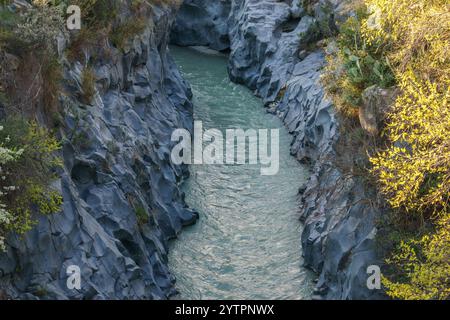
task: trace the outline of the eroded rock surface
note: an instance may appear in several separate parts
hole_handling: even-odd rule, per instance
[[[65,115],[62,132],[64,168],[59,184],[64,199],[63,212],[48,217],[40,216],[36,227],[26,235],[24,239],[14,236],[9,237],[7,253],[0,254],[0,291],[10,298],[31,299],[164,299],[174,293],[174,280],[167,267],[167,240],[176,236],[183,226],[194,222],[198,215],[186,207],[178,186],[186,172],[185,168],[172,165],[170,161],[171,135],[174,128],[191,128],[193,123],[189,89],[180,75],[167,50],[169,31],[175,16],[173,9],[156,7],[150,19],[156,26],[155,31],[148,30],[134,40],[130,46],[113,60],[100,58],[93,67],[96,77],[96,94],[88,106],[76,98],[81,89],[80,85],[83,66],[79,62],[73,63],[65,62],[65,82],[69,95],[61,99]],[[66,284],[68,276],[65,271],[70,264],[81,268],[81,290],[69,289]]]
[[[306,265],[318,273],[319,277],[314,298],[343,299],[370,299],[383,297],[380,291],[367,289],[367,266],[380,264],[375,251],[375,217],[381,213],[373,206],[371,199],[373,195],[367,194],[361,182],[355,177],[344,175],[332,161],[335,156],[333,147],[338,138],[339,130],[332,104],[324,96],[324,91],[320,83],[320,74],[325,62],[325,55],[316,43],[328,32],[333,32],[336,20],[342,21],[347,14],[347,1],[338,0],[328,1],[314,1],[310,7],[302,7],[300,1],[250,0],[230,0],[231,10],[228,20],[230,47],[229,74],[232,80],[247,86],[263,99],[269,110],[280,117],[294,137],[290,151],[300,161],[312,164],[312,174],[310,180],[301,191],[301,219],[306,223],[302,236],[303,251]],[[189,1],[192,10],[192,4],[204,5],[202,1]],[[183,15],[178,18],[178,25],[183,25]],[[197,44],[205,44],[200,37]],[[197,32],[201,25],[195,25]]]
[[[173,279],[167,268],[167,239],[175,236],[185,224],[193,223],[197,215],[186,207],[178,187],[186,171],[169,163],[170,137],[173,128],[192,127],[192,108],[189,91],[166,50],[170,27],[176,14],[168,9],[155,8],[152,18],[156,26],[154,34],[147,30],[114,62],[97,63],[94,67],[98,90],[91,104],[87,105],[72,97],[62,101],[66,110],[62,135],[64,143],[63,153],[65,164],[60,186],[64,199],[63,212],[49,217],[40,217],[37,225],[23,240],[13,236],[8,239],[8,252],[0,255],[0,295],[29,299],[44,298],[127,299],[150,298],[163,299],[174,293]],[[334,21],[345,18],[345,0],[314,1],[312,7],[303,7],[299,0],[228,0],[220,1],[186,0],[181,10],[171,36],[172,42],[182,45],[205,45],[217,50],[230,50],[229,72],[232,79],[253,89],[266,103],[269,111],[279,116],[293,135],[291,153],[301,161],[312,163],[312,176],[301,192],[301,217],[305,224],[302,240],[306,265],[319,274],[315,298],[350,299],[365,299],[381,297],[379,292],[366,289],[367,266],[379,263],[374,249],[376,232],[374,220],[379,213],[361,183],[354,177],[345,175],[333,164],[334,153],[333,146],[338,137],[338,125],[331,103],[326,99],[319,81],[325,54],[314,43],[334,27]],[[79,92],[82,64],[66,64],[65,77],[69,92]],[[80,266],[82,273],[82,290],[68,290],[66,268],[70,265]],[[149,223],[142,223],[142,216],[147,217]]]
[[[229,49],[228,26],[228,17],[230,10],[231,4],[229,0],[219,0],[215,1],[207,0],[185,0],[178,13],[171,37],[171,42],[181,46],[207,46],[215,50],[221,51]]]

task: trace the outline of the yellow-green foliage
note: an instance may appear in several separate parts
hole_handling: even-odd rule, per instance
[[[34,121],[29,121],[19,118],[10,118],[1,122],[0,139],[0,162],[1,172],[0,189],[4,191],[0,195],[0,216],[0,240],[4,238],[7,233],[11,231],[23,234],[32,228],[33,224],[32,213],[50,214],[59,211],[62,203],[62,198],[58,191],[51,188],[50,184],[56,179],[54,169],[62,165],[61,161],[53,154],[61,148],[59,142],[52,136],[48,130],[40,126]]]
[[[395,67],[395,71],[402,93],[398,98],[392,111],[389,115],[385,134],[390,146],[372,157],[373,172],[378,178],[381,191],[385,194],[392,207],[432,217],[437,223],[436,233],[427,235],[419,240],[401,244],[400,249],[388,262],[396,268],[402,267],[407,275],[406,280],[396,282],[391,279],[384,279],[388,294],[395,298],[408,299],[448,299],[450,295],[450,227],[449,211],[450,188],[450,18],[450,6],[448,0],[398,0],[394,1],[382,0],[366,0],[373,12],[372,19],[366,21],[363,30],[365,37],[372,43],[388,43],[390,48],[389,57]]]
[[[450,7],[448,0],[364,0],[369,14],[358,15],[358,19],[352,18],[345,24],[339,37],[337,54],[331,57],[325,80],[338,108],[345,115],[349,115],[349,105],[357,105],[357,100],[347,98],[358,98],[361,91],[368,87],[374,79],[379,86],[392,84],[383,82],[383,77],[390,72],[381,72],[371,69],[377,62],[389,67],[401,92],[388,114],[382,140],[386,147],[379,151],[370,150],[372,171],[377,180],[379,188],[392,208],[400,213],[410,213],[411,220],[421,217],[425,225],[434,225],[435,233],[429,231],[418,240],[403,240],[396,251],[387,262],[390,267],[396,270],[394,277],[385,277],[383,282],[390,296],[403,299],[449,299],[450,287],[450,219],[449,215],[450,183]],[[373,57],[373,61],[364,61],[364,54],[361,49]],[[336,79],[336,89],[328,84]],[[379,77],[371,79],[371,74]]]
[[[411,70],[401,75],[400,86],[403,90],[403,94],[398,98],[392,112],[389,116],[386,133],[391,143],[390,147],[371,158],[373,169],[379,180],[381,190],[386,196],[392,207],[423,212],[428,210],[439,211],[448,207],[450,188],[450,90],[440,90],[438,84],[418,79]]]
[[[428,299],[450,299],[450,217],[447,216],[439,220],[436,234],[427,235],[418,240],[413,240],[401,243],[396,253],[387,262],[402,270],[403,276],[408,279],[404,282],[394,282],[383,276],[383,284],[388,288],[387,292],[391,297],[399,299],[417,300]]]
[[[439,210],[448,206],[450,187],[450,86],[450,8],[447,0],[429,0],[425,1],[401,0],[394,1],[380,0],[367,0],[376,17],[365,22],[364,33],[371,43],[389,43],[391,50],[388,55],[396,67],[396,75],[403,93],[397,100],[394,109],[390,115],[386,132],[387,136],[391,143],[391,147],[371,158],[374,167],[373,171],[378,175],[382,190],[388,197],[390,204],[394,207],[401,207],[407,210]]]
[[[356,8],[356,14],[348,19],[344,24],[340,26],[340,33],[336,40],[336,51],[328,57],[328,64],[324,71],[323,80],[328,93],[334,101],[337,108],[343,115],[351,117],[356,115],[357,107],[361,104],[362,94],[363,90],[373,85],[385,88],[392,86],[395,82],[389,62],[386,57],[384,48],[386,44],[382,42],[369,42],[362,32],[363,25],[368,16],[366,6]]]
[[[398,72],[404,72],[408,69],[414,70],[417,77],[433,82],[437,82],[448,87],[449,83],[450,66],[449,62],[450,56],[450,4],[448,0],[365,0],[373,15],[364,22],[363,30],[364,36],[369,43],[386,43],[389,47],[389,57],[395,65]]]

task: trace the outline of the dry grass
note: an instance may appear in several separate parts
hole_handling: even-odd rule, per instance
[[[81,97],[83,102],[90,105],[95,94],[95,82],[96,80],[95,75],[93,69],[89,67],[85,67],[82,72],[81,77]]]
[[[147,25],[147,21],[143,18],[137,18],[133,17],[128,20],[120,25],[116,28],[114,30],[111,35],[111,40],[114,45],[118,48],[123,50],[128,42],[132,40],[134,36],[138,35],[144,31]]]

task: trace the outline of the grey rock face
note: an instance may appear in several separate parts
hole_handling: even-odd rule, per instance
[[[222,51],[229,49],[228,26],[228,17],[230,10],[231,0],[219,0],[215,1],[207,0],[185,0],[178,13],[171,37],[171,43],[182,46],[207,46],[215,50]]]
[[[320,83],[320,73],[325,63],[324,54],[321,49],[314,49],[314,43],[326,32],[334,28],[333,16],[344,20],[344,0],[320,1],[313,7],[314,16],[307,15],[305,8],[299,8],[299,1],[249,0],[233,0],[228,21],[230,45],[229,73],[232,80],[247,86],[263,99],[269,111],[280,117],[294,137],[291,147],[291,153],[301,161],[313,164],[311,177],[301,192],[301,218],[305,224],[302,240],[305,264],[319,274],[315,298],[340,299],[368,299],[381,298],[382,294],[376,290],[369,290],[366,285],[368,276],[366,272],[368,266],[381,264],[375,252],[375,217],[381,213],[371,205],[371,194],[367,195],[362,184],[357,178],[344,175],[331,160],[335,157],[333,147],[338,137],[338,125],[332,105],[324,96],[324,91]],[[325,15],[330,9],[333,15]]]
[[[385,295],[379,290],[368,290],[367,285],[368,276],[367,271],[368,266],[375,265],[381,266],[382,261],[377,257],[375,247],[376,228],[374,222],[375,218],[381,213],[372,204],[373,195],[367,193],[359,180],[351,176],[345,176],[331,163],[325,160],[320,162],[320,166],[316,165],[306,189],[302,195],[301,202],[301,218],[305,225],[302,237],[303,252],[307,266],[319,273],[319,280],[316,286],[316,291],[322,298],[333,299],[382,299]]]
[[[270,106],[269,110],[280,117],[294,137],[290,151],[301,161],[313,163],[313,172],[301,197],[301,213],[305,226],[302,236],[303,253],[305,258],[305,264],[319,274],[316,292],[320,297],[330,299],[371,299],[384,297],[381,293],[367,288],[367,266],[380,264],[375,251],[375,240],[376,230],[374,222],[375,217],[380,214],[371,204],[371,195],[366,194],[363,186],[356,178],[345,176],[331,161],[334,157],[333,146],[338,137],[338,125],[332,105],[324,96],[324,92],[320,82],[320,73],[325,61],[323,51],[314,50],[305,56],[299,55],[307,46],[320,38],[319,18],[323,20],[323,11],[319,6],[314,10],[321,15],[296,17],[288,3],[269,1],[233,1],[230,26],[231,51],[229,67],[231,78],[252,88]],[[332,8],[336,10],[341,3],[335,1]]]
[[[394,103],[400,91],[396,88],[383,89],[376,86],[372,86],[364,90],[362,97],[363,102],[359,110],[359,118],[362,128],[368,133],[372,135],[377,135],[381,130],[388,110]]]
[[[64,168],[60,184],[64,202],[62,212],[48,217],[39,216],[37,225],[23,240],[13,235],[8,240],[8,251],[0,256],[0,289],[10,297],[26,299],[163,299],[174,293],[174,280],[167,267],[167,240],[176,236],[183,226],[194,222],[198,215],[186,207],[178,186],[186,173],[186,168],[175,166],[169,161],[171,146],[170,137],[174,128],[192,128],[192,106],[190,100],[190,91],[167,52],[168,35],[175,13],[166,9],[158,9],[151,18],[157,27],[153,33],[149,30],[135,39],[127,52],[118,54],[113,61],[97,62],[94,66],[97,82],[96,93],[90,105],[84,105],[75,96],[80,90],[80,80],[83,67],[80,63],[65,63],[65,82],[70,95],[62,99],[65,117],[62,131]],[[71,264],[81,268],[81,290],[71,290],[66,286],[67,277],[66,270]],[[144,218],[148,223],[137,221]]]

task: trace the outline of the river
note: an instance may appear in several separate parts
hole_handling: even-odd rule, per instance
[[[180,293],[179,298],[190,299],[310,299],[313,288],[311,272],[302,267],[301,247],[300,240],[302,227],[299,221],[297,193],[308,177],[308,168],[302,165],[291,156],[289,150],[292,138],[278,118],[266,112],[260,99],[254,96],[248,89],[229,80],[227,72],[227,58],[221,55],[207,54],[188,48],[170,47],[171,53],[185,78],[191,86],[194,97],[194,118],[203,122],[204,129],[216,128],[224,132],[228,129],[279,129],[280,138],[279,161],[279,171],[277,175],[263,176],[260,172],[260,165],[190,165],[191,176],[183,185],[187,203],[199,212],[200,218],[196,225],[184,229],[177,240],[170,241],[169,266],[177,280],[176,286]]]

